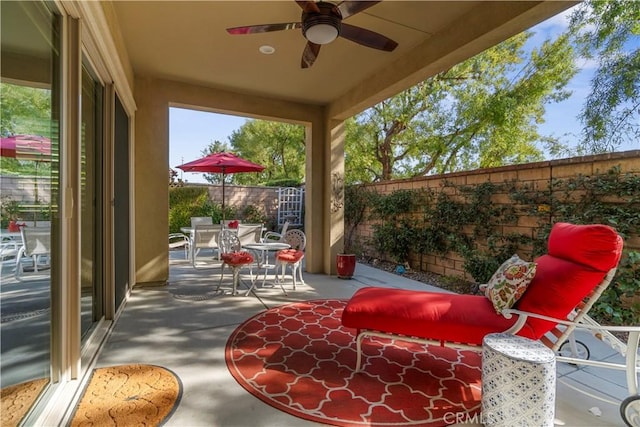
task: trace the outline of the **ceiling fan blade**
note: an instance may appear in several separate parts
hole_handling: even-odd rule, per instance
[[[342,15],[343,20],[344,19],[355,14],[363,11],[380,2],[381,1],[345,1],[341,3],[338,7]]]
[[[317,58],[320,50],[321,45],[310,42],[307,42],[306,46],[303,52],[301,60],[301,68],[307,68],[311,67]]]
[[[228,33],[233,35],[261,33],[277,31],[295,29],[301,28],[301,22],[292,22],[290,23],[285,23],[267,24],[247,26],[228,28],[226,30]]]
[[[306,12],[311,11],[318,13],[320,13],[320,10],[315,1],[311,0],[295,0],[298,5]]]
[[[359,44],[372,48],[391,52],[397,47],[398,43],[387,37],[373,31],[343,23],[342,24],[340,36]]]

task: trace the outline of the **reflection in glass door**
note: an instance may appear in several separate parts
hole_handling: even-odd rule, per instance
[[[0,132],[2,147],[0,159],[0,312],[2,319],[0,326],[0,377],[3,394],[8,386],[36,389],[30,399],[22,403],[27,411],[52,379],[52,346],[51,331],[56,328],[52,323],[52,291],[59,283],[57,228],[59,224],[58,211],[59,177],[59,110],[57,102],[60,88],[58,68],[60,47],[59,17],[52,13],[43,2],[4,2],[0,3],[1,28]]]
[[[82,111],[81,115],[82,125],[81,156],[81,233],[80,239],[81,245],[81,331],[83,343],[89,337],[89,333],[103,316],[101,247],[102,225],[101,187],[102,165],[101,159],[102,139],[102,100],[103,93],[102,86],[95,80],[86,65],[82,68]]]

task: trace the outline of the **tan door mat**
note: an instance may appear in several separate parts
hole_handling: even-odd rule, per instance
[[[159,366],[149,365],[131,364],[95,369],[91,379],[75,411],[70,426],[131,426],[136,425],[159,426],[171,415],[179,402],[182,394],[182,385],[178,377],[172,372]]]
[[[21,421],[35,402],[45,387],[49,382],[49,378],[42,378],[6,387],[0,390],[1,410],[0,425],[4,427],[11,427],[18,426]]]

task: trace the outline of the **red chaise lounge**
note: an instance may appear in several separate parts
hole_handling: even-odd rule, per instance
[[[372,287],[362,288],[353,295],[343,311],[342,324],[346,327],[357,329],[357,357],[356,370],[360,370],[363,339],[368,336],[378,336],[445,345],[476,348],[482,345],[483,336],[491,333],[506,332],[537,340],[541,340],[555,351],[574,328],[568,327],[556,328],[559,323],[545,319],[533,317],[537,315],[557,319],[579,321],[606,288],[613,277],[621,255],[623,244],[622,239],[613,228],[603,225],[576,225],[565,223],[556,223],[552,228],[548,243],[548,253],[535,259],[535,274],[523,293],[520,287],[514,307],[519,312],[512,316],[508,306],[498,312],[494,301],[483,295],[466,295]]]

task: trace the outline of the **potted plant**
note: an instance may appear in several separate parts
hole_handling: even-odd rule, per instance
[[[20,226],[24,226],[24,222],[23,224],[18,223],[20,211],[19,203],[8,197],[3,200],[1,205],[2,219],[2,226],[5,227],[6,226],[9,232],[20,232]]]
[[[351,279],[355,271],[356,263],[356,255],[352,253],[347,253],[344,251],[336,255],[336,262],[337,272],[338,278],[345,279]]]
[[[344,190],[345,228],[344,244],[343,251],[337,255],[336,262],[338,278],[351,279],[355,271],[356,263],[356,256],[353,250],[353,240],[357,226],[365,220],[366,216],[366,211],[370,203],[372,198],[376,197],[376,194],[366,190],[363,190],[356,186],[347,186]]]
[[[351,279],[354,274],[356,265],[356,256],[352,249],[352,241],[355,229],[355,225],[349,223],[344,238],[344,244],[343,249],[336,257],[336,265],[338,278],[345,279]]]

